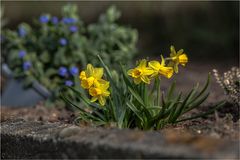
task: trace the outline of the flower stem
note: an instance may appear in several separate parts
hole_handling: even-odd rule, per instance
[[[156,80],[157,92],[157,105],[160,106],[160,98],[161,94],[160,96],[161,92],[161,84],[160,86],[161,78],[160,80],[157,76]]]

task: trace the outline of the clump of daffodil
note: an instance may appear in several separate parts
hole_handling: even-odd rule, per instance
[[[160,129],[169,124],[174,124],[185,121],[202,117],[214,112],[214,110],[225,104],[221,102],[205,113],[201,113],[188,117],[182,115],[200,106],[207,98],[209,94],[207,91],[210,80],[210,75],[205,85],[199,91],[198,84],[186,95],[181,94],[183,93],[176,94],[175,89],[175,81],[171,84],[164,94],[161,88],[161,76],[168,78],[173,77],[174,67],[177,68],[178,64],[185,66],[188,60],[186,54],[181,50],[176,53],[174,47],[171,47],[171,57],[163,58],[162,55],[160,61],[155,60],[151,61],[147,61],[146,59],[141,60],[136,67],[127,71],[125,66],[121,65],[122,70],[118,72],[119,76],[114,77],[113,73],[107,65],[103,61],[99,55],[98,58],[102,64],[103,68],[95,68],[89,64],[86,70],[81,72],[79,76],[81,81],[81,86],[87,90],[91,98],[88,98],[83,91],[74,91],[85,105],[81,106],[75,104],[66,96],[64,96],[64,92],[62,90],[62,97],[65,101],[79,109],[79,119],[88,122],[94,122],[98,125],[114,125],[120,128],[138,128],[146,130],[149,129]],[[103,79],[103,69],[106,71],[105,77],[109,82]],[[152,79],[154,79],[154,85],[149,85]],[[106,103],[106,98],[109,98],[108,103]],[[96,101],[99,103],[91,103]],[[109,89],[111,92],[111,96],[110,94]]]
[[[150,84],[150,80],[149,76],[153,74],[154,72],[152,68],[148,67],[147,68],[147,63],[146,59],[142,59],[144,60],[141,60],[139,64],[136,68],[132,69],[129,70],[128,73],[129,76],[133,77],[135,85],[136,84],[140,84],[142,82],[149,84]]]
[[[172,67],[168,67],[165,65],[165,61],[162,55],[161,57],[161,63],[158,61],[152,61],[148,62],[149,68],[150,66],[153,70],[154,71],[152,75],[150,76],[152,77],[156,77],[158,75],[162,75],[166,77],[167,78],[171,78],[173,74],[173,69]]]
[[[169,66],[172,66],[176,74],[177,72],[178,74],[178,66],[179,64],[183,66],[185,66],[188,61],[188,58],[186,54],[185,54],[183,49],[180,49],[180,50],[176,52],[175,48],[173,47],[175,46],[171,46],[170,48],[171,54],[170,52],[170,57],[171,61],[169,62]]]
[[[98,101],[100,104],[100,105],[104,106],[106,102],[106,96],[107,98],[110,94],[110,92],[106,90],[109,88],[109,82],[102,79],[103,75],[103,68],[95,68],[90,64],[88,64],[86,69],[85,71],[81,71],[79,76],[81,84],[81,85],[83,88],[88,90],[90,95],[92,96],[91,102],[94,102],[98,100]]]

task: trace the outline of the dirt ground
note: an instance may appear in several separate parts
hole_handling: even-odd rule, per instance
[[[240,140],[240,136],[239,129],[240,125],[239,120],[239,116],[237,121],[233,121],[233,116],[234,118],[236,112],[232,113],[230,112],[226,113],[222,113],[221,112],[216,112],[212,115],[204,118],[200,118],[195,120],[189,121],[175,125],[170,125],[159,131],[160,132],[176,132],[180,134],[182,133],[186,134],[208,136],[220,139]],[[22,118],[29,121],[38,121],[57,122],[80,125],[74,122],[74,120],[77,116],[77,113],[73,113],[72,111],[68,111],[64,109],[50,108],[40,105],[35,106],[37,107],[29,108],[23,108],[15,109],[3,107],[1,109],[1,122],[11,119]],[[192,114],[195,112],[200,112],[195,110]],[[81,126],[84,124],[80,124]]]

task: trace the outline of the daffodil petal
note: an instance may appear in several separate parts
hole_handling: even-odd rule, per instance
[[[144,83],[150,84],[150,79],[146,76],[142,76],[141,79]]]
[[[182,53],[183,55],[184,50],[183,49],[179,49],[181,50],[177,51],[177,56],[181,55]]]
[[[94,102],[98,100],[98,98],[96,97],[92,97],[90,101],[90,102]]]
[[[94,67],[90,64],[87,65],[86,73],[88,77],[95,75],[94,74]]]
[[[152,61],[148,62],[149,67],[150,67],[155,70],[159,70],[159,69],[161,66],[159,62],[157,61]]]
[[[101,106],[104,106],[106,102],[106,99],[104,97],[100,96],[99,96],[98,100]]]
[[[86,77],[86,72],[85,71],[81,71],[80,75],[79,76],[80,80],[87,78]]]
[[[172,44],[170,47],[170,50],[174,57],[176,55],[176,51],[174,46]]]
[[[139,64],[139,67],[142,68],[146,67],[147,63],[146,59],[142,59]]]
[[[131,76],[132,76],[132,73],[134,69],[129,69],[127,72],[128,75]]]
[[[150,75],[154,73],[154,70],[152,68],[148,67],[144,70],[143,75],[143,76],[146,75]]]
[[[101,79],[103,75],[103,68],[94,68],[94,77],[98,79]]]
[[[165,66],[165,61],[162,55],[161,56],[161,66]]]
[[[110,96],[110,92],[108,91],[104,91],[102,95],[105,97],[106,97]]]

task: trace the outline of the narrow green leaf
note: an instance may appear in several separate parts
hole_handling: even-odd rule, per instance
[[[145,106],[145,105],[142,99],[138,93],[134,91],[131,87],[128,87],[129,90],[136,100],[143,106]]]
[[[173,122],[175,122],[177,119],[182,113],[185,107],[186,108],[187,107],[186,104],[189,99],[193,94],[194,93],[194,89],[193,88],[184,100],[180,107],[178,108],[174,114],[173,118],[170,120]]]
[[[203,88],[198,95],[195,96],[195,98],[193,98],[191,102],[188,103],[190,104],[200,97],[207,89],[209,85],[211,77],[209,72],[207,80]]]
[[[208,98],[209,94],[208,92],[207,94],[201,97],[199,98],[201,99],[194,101],[196,102],[191,102],[193,103],[189,105],[187,109],[186,107],[186,109],[183,113],[189,112],[191,110],[197,107],[201,104]]]
[[[126,109],[124,109],[121,114],[118,120],[118,123],[120,128],[123,128],[123,122],[125,117]]]
[[[226,102],[224,101],[222,101],[217,104],[211,109],[207,112],[196,115],[188,118],[186,118],[176,121],[176,123],[181,122],[188,120],[190,120],[203,117],[208,115],[212,113],[219,108],[225,105]]]
[[[137,108],[130,102],[128,102],[126,103],[128,107],[132,110],[139,119],[143,122],[142,116],[140,114],[139,110],[137,110]]]
[[[176,83],[176,81],[174,81],[171,85],[167,95],[167,101],[171,100],[173,93],[175,89]]]

